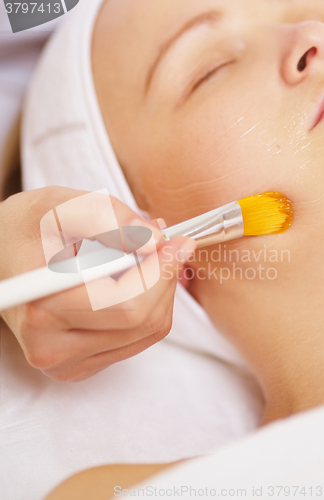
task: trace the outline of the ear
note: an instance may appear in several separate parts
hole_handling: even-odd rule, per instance
[[[17,3],[13,0],[3,0],[9,19],[13,33],[22,31],[44,24],[61,16],[72,9],[78,4],[79,0],[42,0],[26,1],[22,3]]]

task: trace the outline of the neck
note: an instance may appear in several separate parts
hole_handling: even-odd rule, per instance
[[[234,279],[233,275],[221,283],[221,268],[225,269],[224,263],[200,262],[191,262],[195,277],[191,280],[188,290],[206,311],[215,325],[240,351],[252,368],[263,390],[265,399],[265,412],[262,425],[289,415],[324,403],[324,334],[322,327],[324,323],[324,314],[320,305],[314,306],[319,300],[318,290],[308,291],[301,287],[299,282],[286,283],[281,280],[259,280]],[[289,292],[293,288],[294,296]]]

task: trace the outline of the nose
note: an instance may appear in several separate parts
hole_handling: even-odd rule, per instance
[[[292,30],[290,39],[288,43],[288,51],[286,48],[282,63],[281,71],[284,81],[289,85],[295,85],[303,81],[304,79],[313,74],[321,67],[324,75],[324,23],[317,21],[305,21],[288,27]],[[286,38],[285,43],[288,42]]]

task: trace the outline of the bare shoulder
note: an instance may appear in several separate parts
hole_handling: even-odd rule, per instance
[[[107,500],[110,498],[116,498],[116,492],[120,492],[124,489],[128,489],[133,485],[138,483],[173,465],[174,464],[147,464],[145,465],[108,465],[85,470],[67,479],[57,487],[47,496],[45,500],[90,500]]]

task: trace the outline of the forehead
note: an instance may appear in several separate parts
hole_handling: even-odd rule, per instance
[[[129,28],[131,33],[146,25],[148,30],[151,24],[151,30],[152,34],[155,32],[157,36],[162,34],[164,29],[168,27],[172,30],[182,20],[205,10],[217,10],[239,14],[240,11],[244,10],[252,15],[258,15],[259,10],[281,6],[286,6],[312,3],[315,0],[209,0],[105,0],[104,5],[104,11],[107,16],[107,21],[111,26],[120,29],[125,33],[126,27]],[[161,25],[161,30],[157,27]]]
[[[133,49],[129,44],[130,40],[137,45],[146,45],[149,50],[155,42],[160,42],[172,35],[179,27],[184,22],[194,16],[202,12],[210,10],[221,11],[231,11],[236,12],[244,6],[252,3],[256,5],[269,1],[267,0],[151,0],[106,0],[100,15],[104,16],[107,29],[106,35],[107,39],[113,40],[119,44],[123,39],[129,50]]]
[[[229,14],[228,19],[240,16],[243,11],[246,15],[250,11],[254,16],[262,5],[280,1],[278,0],[134,0],[106,0],[103,5],[98,17],[97,24],[100,28],[100,34],[97,38],[101,53],[105,55],[105,64],[113,69],[108,78],[112,84],[121,78],[126,82],[127,77],[133,81],[141,79],[143,74],[148,68],[160,47],[172,37],[186,22],[202,13],[213,11]]]
[[[247,18],[252,18],[256,20],[260,17],[264,19],[273,11],[279,8],[298,3],[306,3],[308,0],[106,0],[99,15],[101,24],[104,25],[104,39],[101,43],[106,46],[108,60],[115,59],[117,65],[121,57],[129,60],[132,67],[132,61],[136,61],[138,67],[139,59],[143,60],[143,66],[147,65],[146,57],[150,57],[157,47],[166,41],[190,19],[204,12],[212,11],[224,13],[229,20],[242,17]]]

